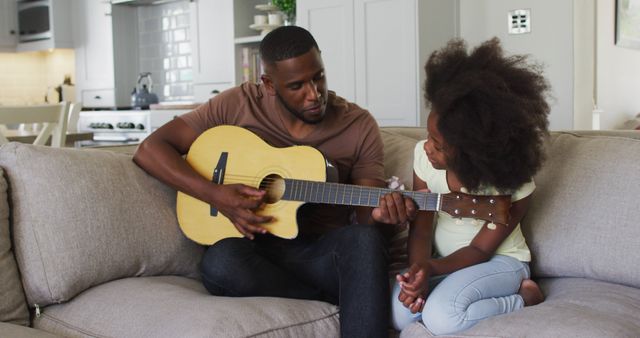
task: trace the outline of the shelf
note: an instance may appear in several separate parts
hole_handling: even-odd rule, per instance
[[[263,35],[263,36],[275,29],[283,25],[281,24],[274,25],[266,24],[253,24],[248,27],[252,29],[261,31],[261,35]]]
[[[255,8],[258,10],[271,12],[275,11],[279,11],[279,9],[277,6],[270,4],[260,4],[255,6]]]
[[[235,44],[240,44],[251,43],[260,42],[263,38],[265,36],[261,35],[257,35],[255,36],[249,36],[237,38],[234,40]]]

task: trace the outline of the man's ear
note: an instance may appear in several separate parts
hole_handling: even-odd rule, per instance
[[[275,96],[276,94],[276,90],[275,90],[273,82],[270,76],[266,74],[262,74],[261,77],[262,82],[264,85],[267,92],[270,96]]]

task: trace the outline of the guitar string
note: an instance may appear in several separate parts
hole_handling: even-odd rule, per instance
[[[268,190],[275,186],[276,181],[284,181],[285,179],[279,177],[275,178],[271,177],[267,177],[261,178],[256,176],[228,174],[224,176],[235,182],[227,182],[227,184],[241,183],[244,184],[258,184],[258,188]],[[329,185],[329,190],[322,193],[323,195],[326,193],[330,194],[339,189],[331,189],[334,188],[338,188],[342,187],[346,189],[347,185],[343,185],[339,183],[298,180],[304,183],[321,183]],[[411,193],[413,198],[416,199],[419,204],[428,203],[428,196],[421,192],[403,191],[406,193]],[[385,188],[360,186],[358,188],[363,188],[366,190],[374,190],[374,196],[376,195],[380,198],[382,194],[387,192],[391,189]],[[442,201],[458,200],[458,197],[448,194],[441,194]],[[361,196],[363,191],[355,192],[355,193]],[[475,197],[487,198],[492,196],[477,196]],[[297,189],[303,189],[300,185]],[[354,192],[352,189],[351,193],[353,196]],[[368,201],[371,196],[369,191],[369,194]],[[414,195],[418,192],[418,196]]]
[[[269,188],[275,185],[275,182],[280,181],[284,181],[287,179],[279,178],[265,177],[261,179],[260,177],[247,175],[227,174],[224,176],[227,178],[233,179],[234,183],[260,183],[259,187],[265,187]],[[296,179],[300,182],[313,184],[318,183],[327,184],[331,187],[337,187],[335,188],[350,186],[345,184],[332,182],[311,181]],[[358,186],[355,188],[376,190],[380,193],[384,193],[392,189],[387,188],[364,186]],[[447,194],[440,194],[442,199],[447,200],[458,200],[459,197]],[[468,195],[477,198],[487,199],[496,196],[486,195]],[[417,193],[421,195],[423,194],[422,192],[408,191],[401,191],[408,193]],[[461,197],[465,199],[470,197]]]
[[[272,185],[277,181],[284,181],[287,179],[281,178],[274,178],[266,177],[259,181],[261,177],[245,175],[230,174],[226,174],[224,178],[229,178],[233,179],[234,183],[255,183],[253,182],[266,183]],[[296,179],[295,180],[303,183],[312,184],[318,183],[321,184],[326,184],[332,187],[345,187],[343,188],[354,186],[347,184],[332,182],[312,181]],[[368,186],[355,186],[356,189],[378,190],[380,192],[387,192],[393,189],[387,188]],[[407,190],[398,192],[416,193],[421,195],[425,193],[422,192],[418,192]]]
[[[302,183],[295,187],[292,195],[296,196],[296,189],[301,194],[307,196],[306,189],[304,193],[300,191],[303,187],[307,188],[306,183],[319,183],[328,185],[328,190],[323,189],[321,195],[330,197],[331,193],[336,193],[342,188],[346,194],[346,189],[351,188],[351,198],[358,198],[359,202],[364,198],[365,201],[371,201],[372,196],[376,200],[380,199],[385,194],[392,190],[387,188],[364,186],[356,186],[330,182],[326,182],[299,180]],[[279,177],[267,177],[261,178],[256,176],[232,174],[226,174],[225,177],[231,179],[225,184],[233,184],[238,183],[257,186],[258,189],[269,190],[276,185],[276,181],[283,181],[286,179]],[[422,192],[406,191],[399,191],[405,195],[411,194],[411,197],[420,205],[425,207],[436,202],[433,196],[431,198]],[[320,191],[318,190],[314,195],[316,196]],[[363,193],[367,194],[366,198]]]

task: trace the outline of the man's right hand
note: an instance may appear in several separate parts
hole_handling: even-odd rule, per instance
[[[227,185],[217,185],[213,197],[213,205],[225,216],[231,221],[239,232],[249,239],[254,239],[254,233],[264,234],[268,231],[259,224],[271,222],[274,217],[268,216],[261,216],[256,214],[255,211],[261,208],[264,202],[265,192],[242,184],[231,184]]]

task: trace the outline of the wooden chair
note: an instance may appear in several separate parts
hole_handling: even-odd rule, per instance
[[[21,106],[0,106],[0,124],[42,124],[42,127],[34,141],[33,144],[38,145],[45,145],[50,136],[51,138],[51,147],[61,147],[65,146],[69,109],[70,106],[68,102],[63,102],[59,104],[47,105]],[[9,142],[0,130],[0,145]]]

